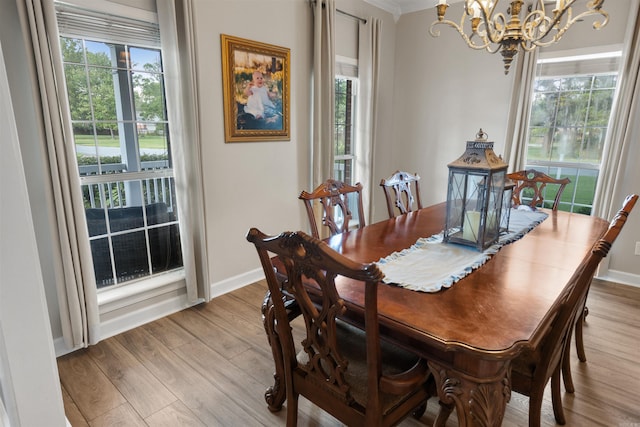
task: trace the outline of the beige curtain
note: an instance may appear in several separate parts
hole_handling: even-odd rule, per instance
[[[363,203],[366,222],[371,223],[371,204],[374,186],[373,177],[373,155],[376,137],[376,124],[380,66],[381,20],[376,18],[370,18],[366,22],[360,21],[359,32],[358,73],[360,87],[357,96],[357,116],[356,123],[357,127],[356,138],[356,180],[363,184]]]
[[[42,136],[42,140],[33,142],[45,144],[49,162],[50,187],[53,194],[54,206],[49,209],[53,212],[58,238],[55,256],[62,268],[62,276],[56,279],[64,342],[71,349],[95,343],[99,336],[99,322],[95,278],[77,167],[69,109],[53,0],[17,0],[22,25],[28,32],[25,42],[31,67],[24,71],[31,74],[34,87],[40,97],[32,102],[40,119],[35,125]]]
[[[157,8],[163,54],[168,115],[171,125],[169,129],[171,141],[175,142],[171,145],[175,179],[178,197],[177,204],[180,221],[181,238],[188,300],[193,303],[203,300],[209,301],[210,293],[206,255],[206,233],[204,218],[204,197],[202,177],[200,128],[197,111],[197,79],[195,61],[196,60],[193,23],[193,0],[157,0]]]
[[[334,137],[335,79],[335,21],[336,11],[335,0],[319,0],[311,2],[314,12],[314,41],[313,96],[313,110],[311,164],[311,188],[314,188],[326,180],[333,177]]]
[[[600,174],[596,189],[594,204],[593,215],[610,219],[619,208],[623,195],[618,195],[625,171],[624,165],[630,145],[638,141],[632,141],[633,128],[639,125],[633,118],[638,116],[640,107],[640,1],[633,0],[629,16],[628,32],[625,38],[626,42],[623,52],[623,62],[620,74],[620,78],[609,124],[609,130],[606,137]]]
[[[508,172],[512,172],[524,169],[524,164],[532,99],[533,87],[535,80],[537,57],[537,48],[530,52],[519,52],[515,69],[510,69],[514,76],[507,128],[505,149],[503,157],[505,162],[509,164]]]

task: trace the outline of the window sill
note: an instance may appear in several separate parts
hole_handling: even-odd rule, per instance
[[[97,297],[100,315],[138,303],[157,296],[182,289],[186,287],[184,268],[133,283],[107,290],[99,291]]]

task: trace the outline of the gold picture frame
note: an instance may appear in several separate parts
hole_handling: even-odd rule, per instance
[[[290,90],[289,85],[290,49],[222,34],[221,38],[225,137],[226,142],[279,141],[290,140]]]

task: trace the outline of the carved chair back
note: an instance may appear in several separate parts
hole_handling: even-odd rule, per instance
[[[296,426],[298,396],[302,395],[347,425],[375,426],[394,425],[418,408],[426,404],[432,384],[426,361],[413,354],[393,346],[381,339],[379,330],[377,304],[377,287],[384,274],[373,264],[360,264],[346,258],[332,249],[325,243],[302,232],[285,232],[277,236],[268,236],[253,227],[247,234],[247,240],[255,245],[265,273],[275,318],[276,337],[281,347],[287,405],[287,426]],[[336,289],[336,280],[359,280],[365,288],[364,330],[342,321],[348,310]],[[281,286],[287,294],[295,298],[304,319],[304,331],[300,340],[295,341]],[[285,268],[287,279],[282,285],[274,271],[274,261]],[[270,254],[278,255],[273,260]]]
[[[392,218],[396,216],[396,208],[400,215],[422,208],[420,196],[419,182],[420,178],[418,174],[412,174],[402,171],[397,171],[386,179],[382,179],[380,183],[385,195],[389,217]]]
[[[365,227],[365,221],[362,200],[362,184],[358,183],[352,186],[341,181],[332,179],[328,179],[317,187],[310,193],[302,191],[299,197],[304,203],[311,227],[312,235],[317,238],[321,237],[319,232],[315,209],[314,202],[320,202],[321,218],[321,224],[327,227],[329,231],[329,235],[333,235],[348,231],[354,217],[352,211],[353,203],[357,210],[358,228]]]
[[[557,210],[561,196],[566,186],[571,182],[569,178],[555,179],[542,172],[532,169],[528,169],[507,174],[507,177],[516,183],[512,195],[513,206],[518,206],[522,204],[524,199],[532,198],[527,205],[533,207],[541,206],[549,207],[553,210]],[[552,204],[548,200],[545,206],[545,196],[547,192],[551,191],[551,188],[547,188],[547,184],[557,188]]]
[[[638,199],[638,195],[633,194],[626,197],[621,208],[616,214],[612,220],[608,232],[602,239],[612,244],[621,232],[627,219]],[[586,304],[590,284],[583,298],[578,305],[578,310],[574,319],[575,325],[575,340],[578,357],[581,362],[586,362],[586,355],[584,350],[583,333],[583,324],[588,311]],[[570,350],[571,346],[568,343],[565,348],[565,354],[563,358],[562,375],[566,391],[572,394],[575,390],[573,383],[570,366]]]

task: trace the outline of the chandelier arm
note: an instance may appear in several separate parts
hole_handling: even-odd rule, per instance
[[[541,37],[532,38],[528,40],[532,45],[540,47],[550,46],[558,41],[568,30],[571,26],[589,16],[596,15],[602,15],[602,21],[596,20],[593,24],[593,28],[597,30],[607,25],[609,18],[609,14],[605,11],[601,9],[589,9],[573,17],[572,10],[570,7],[552,21],[548,30]],[[562,28],[556,29],[557,31],[550,40],[544,42],[542,41],[555,27],[565,13],[567,14],[567,20],[565,24]],[[593,2],[588,3],[588,7],[599,1],[597,0]]]
[[[522,21],[521,26],[523,40],[524,42],[536,40],[539,40],[547,36],[553,28],[555,21],[546,15],[546,10],[544,8],[535,10],[528,13]],[[541,31],[542,35],[538,35]]]
[[[506,31],[507,25],[507,21],[506,16],[502,13],[498,13],[491,19],[488,17],[484,7],[482,7],[482,11],[484,20],[484,23],[487,28],[487,32],[489,40],[493,43],[500,43],[504,36]],[[493,14],[493,10],[489,12]]]
[[[470,37],[465,34],[463,29],[464,21],[464,15],[462,21],[460,25],[450,20],[435,21],[431,24],[429,33],[434,37],[439,37],[440,31],[433,28],[437,25],[444,24],[454,28],[460,35],[470,48],[477,50],[486,49],[490,46],[491,43],[492,42],[485,37],[479,36],[483,43],[482,45],[476,44],[472,41]]]
[[[563,29],[563,34],[572,25],[577,22],[589,16],[596,15],[602,15],[603,21],[596,20],[593,24],[593,29],[599,29],[603,27],[608,23],[609,19],[609,14],[605,11],[599,8],[593,9],[589,8],[589,9],[579,14],[569,21],[567,23]],[[589,3],[588,6],[592,4],[593,3]]]
[[[576,0],[569,0],[561,10],[557,11],[552,18],[546,16],[546,10],[544,6],[540,9],[532,11],[527,15],[523,21],[522,28],[527,30],[523,31],[525,38],[525,42],[529,42],[538,46],[546,46],[557,41],[557,32],[549,43],[540,41],[549,35],[553,30],[560,31],[557,27],[564,16],[567,15],[567,20],[571,22],[572,16],[572,6]],[[545,30],[543,30],[541,35],[535,35],[536,30],[540,28],[542,22],[526,26],[534,16],[540,16],[541,21],[546,23]],[[567,30],[563,29],[562,34]],[[555,8],[552,12],[556,12]]]

